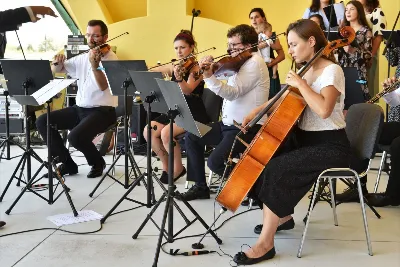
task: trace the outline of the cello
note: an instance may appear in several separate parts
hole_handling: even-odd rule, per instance
[[[245,145],[246,149],[230,174],[224,186],[216,198],[217,202],[226,209],[235,212],[254,184],[264,169],[266,165],[281,145],[293,127],[299,119],[307,104],[297,88],[286,85],[273,99],[253,120],[248,123],[235,138]],[[343,39],[335,40],[330,42],[316,53],[312,59],[296,73],[302,77],[308,70],[316,59],[324,55],[327,56],[335,49],[348,45],[355,39],[355,32],[349,25],[340,29],[340,33]],[[250,144],[245,143],[239,136],[247,129],[253,126],[262,118],[287,90],[289,91],[278,106],[262,126]]]

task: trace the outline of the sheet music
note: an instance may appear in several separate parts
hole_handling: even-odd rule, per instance
[[[31,95],[31,96],[35,98],[39,105],[43,104],[48,100],[53,97],[62,90],[68,86],[76,81],[78,79],[55,79],[53,80],[52,80],[47,84],[43,87]]]

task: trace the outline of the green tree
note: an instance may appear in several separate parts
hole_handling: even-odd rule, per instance
[[[48,39],[45,35],[45,39],[39,44],[38,49],[39,52],[55,51],[57,50],[54,44],[53,39],[49,38]]]
[[[27,46],[27,50],[31,52],[34,52],[34,48],[33,48],[32,44],[30,44]]]

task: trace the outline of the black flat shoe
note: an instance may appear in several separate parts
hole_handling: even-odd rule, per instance
[[[252,265],[258,263],[262,261],[268,260],[273,258],[276,254],[275,248],[274,247],[262,256],[257,258],[248,258],[246,254],[244,252],[240,252],[235,255],[233,259],[233,261],[239,265]]]
[[[165,171],[163,171],[161,175],[160,180],[163,184],[168,184],[168,173]],[[186,169],[184,166],[183,169],[181,173],[175,178],[174,177],[174,182],[178,180],[180,178],[186,174]]]
[[[286,230],[290,230],[294,228],[295,224],[294,220],[292,217],[291,219],[282,224],[278,226],[277,231],[277,232],[279,231]],[[263,225],[261,223],[254,228],[254,232],[257,234],[260,234],[262,230]]]
[[[87,178],[94,178],[102,176],[103,172],[103,170],[107,167],[103,159],[103,162],[100,164],[93,165],[90,171],[87,176]]]
[[[61,175],[61,176],[68,175],[74,175],[78,173],[78,167],[77,165],[73,166],[67,166],[67,165],[63,163],[57,167]],[[53,170],[52,174],[52,178],[57,178],[56,174]],[[44,178],[48,178],[48,173],[46,173],[41,177]]]

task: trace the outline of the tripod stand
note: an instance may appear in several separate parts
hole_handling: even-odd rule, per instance
[[[129,80],[125,80],[122,85],[122,87],[120,87],[124,89],[124,152],[121,151],[116,158],[107,171],[89,195],[91,198],[107,176],[109,177],[121,185],[126,189],[128,189],[130,185],[129,182],[130,175],[129,172],[129,166],[131,166],[133,172],[136,178],[135,181],[136,181],[141,173],[139,167],[134,159],[130,145],[128,141],[128,117],[127,98],[128,98],[127,94],[127,90],[131,82]],[[110,174],[118,161],[124,153],[124,162],[125,180],[123,184],[116,178]]]
[[[1,149],[0,158],[0,162],[1,160],[2,159],[10,160],[18,157],[22,155],[20,155],[12,157],[10,157],[10,144],[16,145],[21,149],[25,151],[25,148],[23,147],[18,143],[14,141],[10,135],[9,122],[9,108],[10,104],[8,101],[9,92],[5,90],[3,94],[5,97],[5,104],[4,102],[5,108],[5,122],[6,138],[0,145],[0,151]],[[3,158],[4,152],[5,150],[6,152],[6,156],[7,157]]]
[[[22,155],[20,160],[17,165],[8,182],[0,198],[0,202],[2,201],[11,183],[14,178],[18,180],[17,185],[19,187],[21,182],[27,185],[28,181],[30,181],[32,176],[31,175],[31,156],[39,162],[43,164],[43,161],[31,147],[30,141],[29,120],[28,114],[25,113],[25,130],[26,144],[26,148],[21,148],[25,150],[25,151]],[[28,91],[29,88],[32,84],[32,80],[30,79],[25,80],[22,85],[25,93],[25,96],[29,96]],[[25,166],[26,163],[26,182],[21,179]],[[16,174],[20,169],[20,174],[17,178]],[[25,105],[25,111],[27,110],[27,105]]]
[[[113,91],[113,95],[122,95],[124,100],[124,150],[121,150],[114,161],[98,183],[88,196],[92,197],[106,177],[109,177],[126,189],[130,187],[129,177],[130,179],[129,166],[129,162],[136,181],[142,174],[133,156],[130,144],[128,141],[129,136],[128,131],[128,89],[132,88],[133,84],[129,76],[128,69],[146,70],[146,65],[144,60],[129,60],[127,61],[103,61],[102,64],[105,70],[110,86]],[[114,170],[114,167],[124,153],[124,159],[125,175],[124,183],[122,183],[116,178],[109,173]],[[134,90],[130,91],[130,95],[133,95]],[[123,82],[121,87],[121,81]]]
[[[155,201],[154,188],[152,183],[151,174],[155,176],[152,171],[151,164],[151,157],[152,156],[148,156],[147,161],[147,173],[143,173],[130,184],[125,193],[106,215],[101,219],[101,223],[104,223],[107,219],[122,202],[125,199],[138,204],[142,206],[151,207]],[[129,86],[130,81],[127,79],[123,84],[125,100],[125,119],[124,135],[125,151],[125,175],[127,175],[128,169],[127,161],[128,154],[132,165],[134,162],[133,156],[130,149],[128,149],[128,144],[127,115],[127,89]],[[143,203],[132,199],[127,197],[136,186],[141,182],[142,180],[147,190],[147,203]],[[151,110],[150,106],[154,99],[153,97],[146,97],[146,102],[149,106],[149,110]],[[110,167],[109,172],[118,160],[121,153]],[[150,142],[150,146],[148,142],[147,148],[148,154],[150,148],[150,155],[151,155],[151,141]],[[151,115],[148,111],[148,125],[150,125]],[[94,192],[98,187],[102,181],[101,180],[94,190],[89,196],[92,196]],[[151,131],[149,128],[148,135],[151,139]],[[143,179],[147,177],[147,182]],[[103,179],[106,177],[104,175]],[[155,178],[158,180],[156,176]]]
[[[50,147],[51,143],[51,134],[50,113],[50,103],[53,101],[51,100],[46,101],[47,105],[47,139],[48,161],[46,162],[43,161],[41,165],[32,178],[28,180],[25,186],[19,195],[6,212],[6,214],[10,214],[11,211],[25,192],[28,190],[41,198],[47,201],[50,205],[54,203],[61,195],[64,191],[73,212],[74,216],[78,216],[77,212],[71,198],[69,194],[70,189],[65,185],[64,180],[55,163],[56,159],[52,159],[51,151]],[[48,175],[49,183],[48,185],[49,195],[48,199],[39,194],[31,189],[31,186],[42,178],[36,178],[44,166],[48,171]],[[58,185],[53,189],[53,169],[59,183],[63,189],[58,196],[54,197],[55,192],[57,189]],[[11,178],[7,187],[10,185]]]
[[[169,135],[169,147],[168,170],[168,191],[165,191],[161,197],[154,206],[132,238],[135,240],[150,219],[160,230],[153,266],[153,267],[157,266],[163,235],[169,243],[173,243],[176,237],[197,220],[207,229],[209,229],[209,227],[206,223],[187,201],[182,198],[180,193],[177,191],[173,181],[174,177],[174,151],[173,126],[176,116],[180,115],[188,121],[188,127],[199,135],[197,127],[195,132],[192,127],[195,123],[183,95],[175,82],[173,82],[156,79],[157,82],[170,108],[168,112],[170,132]],[[173,222],[173,206],[177,206],[174,199],[177,197],[180,199],[195,217],[196,218],[190,222],[179,208],[178,210],[187,224],[183,228],[174,235]],[[163,201],[166,201],[161,227],[159,227],[152,218],[153,215]],[[217,237],[213,230],[209,230],[210,234],[214,237],[218,244],[222,244],[222,240]],[[167,216],[168,218],[168,231],[165,231]]]

